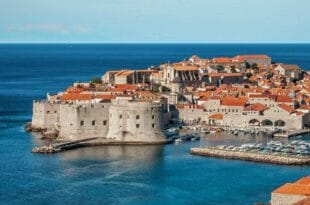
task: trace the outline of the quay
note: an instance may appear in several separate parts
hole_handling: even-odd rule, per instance
[[[48,146],[39,146],[35,147],[32,149],[32,153],[37,153],[50,154],[68,150],[84,147],[93,146],[114,145],[159,145],[172,143],[174,141],[168,140],[152,142],[132,141],[128,141],[126,142],[122,141],[103,139],[94,137],[92,138],[87,138],[85,139],[66,142],[52,144]]]
[[[299,136],[303,135],[308,134],[310,133],[310,129],[299,129],[301,130],[289,131],[277,133],[274,134],[275,137],[292,138],[291,137]]]
[[[228,150],[220,149],[216,147],[207,147],[205,148],[191,148],[190,153],[194,155],[198,155],[203,156],[219,158],[236,160],[253,161],[253,162],[270,163],[280,165],[296,165],[294,166],[310,165],[310,157],[301,156],[297,156],[281,155],[265,153],[255,152],[242,151]]]

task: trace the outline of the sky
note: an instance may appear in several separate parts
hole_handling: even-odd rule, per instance
[[[0,0],[0,42],[87,42],[93,43],[134,42],[222,42],[285,42],[289,43],[300,42],[310,42],[310,0]]]

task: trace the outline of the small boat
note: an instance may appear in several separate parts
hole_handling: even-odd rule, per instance
[[[178,138],[174,141],[178,143],[183,141],[182,140],[181,138],[180,138]]]

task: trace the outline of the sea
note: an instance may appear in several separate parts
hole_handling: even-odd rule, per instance
[[[310,70],[310,44],[0,44],[0,204],[94,204],[137,205],[168,204],[177,205],[210,204],[214,205],[225,204],[245,205],[259,203],[267,203],[270,199],[272,190],[287,182],[291,182],[310,174],[310,167],[288,166],[281,166],[234,160],[216,159],[190,155],[189,151],[191,147],[205,145],[234,144],[269,140],[265,138],[241,135],[235,136],[219,134],[205,136],[199,141],[157,146],[108,146],[83,148],[50,155],[31,154],[31,149],[37,144],[42,143],[40,136],[24,132],[24,125],[31,120],[33,99],[44,99],[47,93],[56,93],[65,89],[73,83],[79,81],[89,81],[92,77],[102,76],[107,70],[131,68],[141,69],[167,62],[174,62],[189,58],[193,54],[206,58],[244,54],[266,54],[272,57],[272,61],[298,65],[305,70]]]

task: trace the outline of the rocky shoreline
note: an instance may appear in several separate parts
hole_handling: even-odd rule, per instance
[[[310,165],[310,157],[285,156],[281,155],[274,155],[266,154],[255,152],[238,151],[228,150],[224,150],[213,147],[208,147],[204,148],[191,148],[190,154],[211,157],[227,159],[238,160],[250,161],[264,163],[268,163],[280,165],[290,165],[301,166]]]

